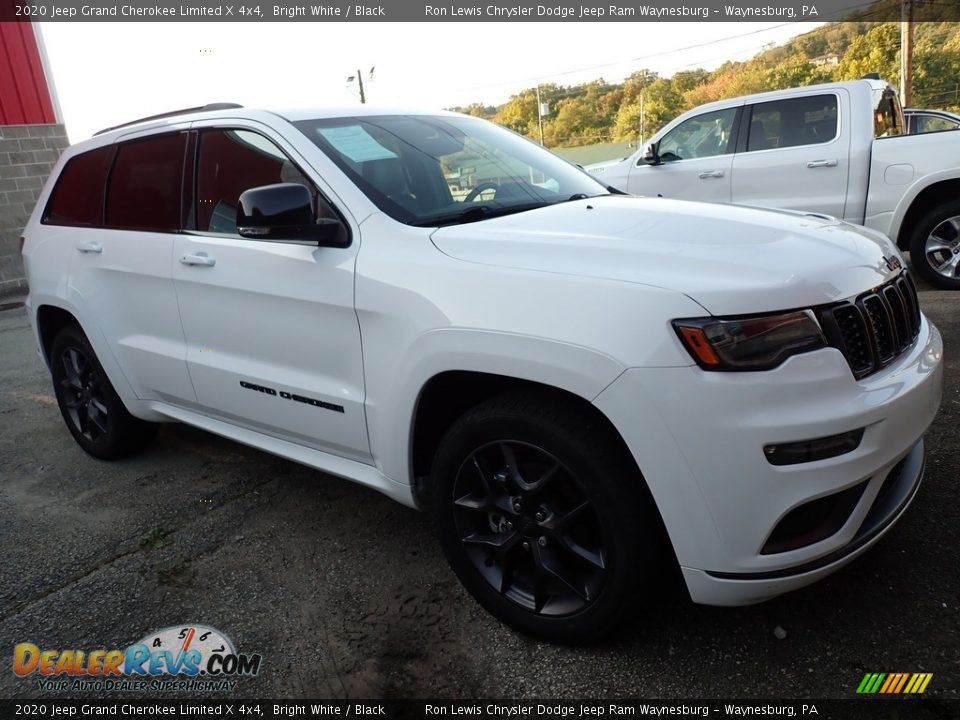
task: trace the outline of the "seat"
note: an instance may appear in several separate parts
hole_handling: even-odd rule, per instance
[[[751,122],[748,144],[748,151],[769,149],[771,144],[767,135],[766,128],[762,120],[754,118]]]

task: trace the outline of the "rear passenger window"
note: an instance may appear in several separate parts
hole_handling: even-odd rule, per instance
[[[68,161],[57,182],[47,206],[42,222],[46,224],[95,227],[102,225],[104,194],[107,176],[114,149],[111,145],[76,156]]]
[[[838,124],[837,95],[827,94],[761,103],[753,106],[748,138],[747,151],[752,151],[824,143],[836,138]]]
[[[111,228],[157,230],[169,231],[179,229],[182,174],[186,133],[178,133],[118,145],[117,155],[110,178],[106,206],[106,225]]]
[[[261,186],[282,183],[296,183],[306,185],[315,201],[317,191],[300,171],[274,143],[257,133],[244,130],[209,130],[200,135],[196,217],[197,231],[236,234],[236,214],[239,197],[246,190]]]

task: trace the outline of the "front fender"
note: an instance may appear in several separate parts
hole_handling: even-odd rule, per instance
[[[410,458],[411,452],[412,424],[421,391],[433,377],[451,370],[491,374],[535,382],[564,390],[590,401],[598,395],[624,371],[624,366],[607,355],[576,345],[518,334],[462,328],[444,328],[427,332],[419,336],[389,370],[368,367],[368,386],[367,419],[373,457],[378,459],[380,471],[394,480],[408,484],[412,483]]]

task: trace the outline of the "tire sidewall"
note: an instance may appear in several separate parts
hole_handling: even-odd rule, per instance
[[[916,273],[932,286],[942,289],[960,289],[960,277],[954,278],[948,278],[940,274],[928,263],[925,250],[926,241],[933,229],[945,220],[951,217],[960,217],[960,199],[944,203],[927,212],[915,228],[910,238],[909,247],[911,263]]]
[[[113,387],[95,352],[83,332],[75,326],[63,329],[55,338],[51,348],[51,370],[58,407],[69,431],[81,448],[89,454],[102,459],[109,459],[123,454],[125,450],[122,423],[128,414],[125,407]],[[106,434],[93,441],[83,435],[75,425],[64,403],[60,383],[65,377],[63,366],[63,355],[69,348],[75,348],[81,352],[92,366],[101,390],[101,396],[108,413]]]

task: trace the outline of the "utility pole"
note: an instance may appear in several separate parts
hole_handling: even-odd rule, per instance
[[[540,90],[539,83],[536,87],[536,97],[538,113],[539,134],[541,146],[544,146],[543,119],[543,106],[541,102]]]
[[[357,76],[359,88],[359,92],[361,104],[365,104],[365,96],[362,78],[362,75],[359,69],[357,71]]]
[[[900,99],[903,107],[912,107],[912,82],[913,60],[913,0],[901,0],[901,42],[900,65]]]
[[[365,104],[365,93],[363,83],[362,74],[358,68],[356,76],[350,76],[346,78],[346,83],[353,83],[356,79],[358,85],[361,104]],[[369,72],[368,79],[372,80],[375,67],[371,67]]]

